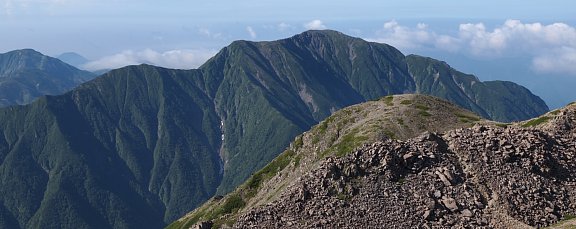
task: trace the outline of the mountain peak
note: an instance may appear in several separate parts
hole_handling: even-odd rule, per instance
[[[334,30],[325,29],[323,30],[308,30],[303,32],[295,36],[315,36],[319,35],[330,36],[335,36],[352,37],[341,32]]]
[[[0,55],[0,77],[15,77],[17,76],[16,72],[28,69],[33,69],[41,67],[42,63],[44,63],[48,57],[37,51],[32,49],[20,49],[1,54]]]
[[[345,154],[368,137],[380,139],[392,137],[402,139],[428,126],[448,127],[454,123],[469,125],[481,119],[468,112],[459,115],[443,115],[431,104],[444,104],[431,97],[396,95],[366,104],[376,109],[365,109],[361,106],[337,111],[346,107],[392,94],[415,93],[417,88],[430,85],[430,94],[448,99],[465,97],[478,99],[475,88],[486,89],[479,81],[472,85],[454,82],[453,77],[443,77],[451,87],[438,86],[434,73],[426,75],[427,65],[409,70],[405,56],[393,47],[367,41],[329,31],[309,31],[285,40],[265,42],[238,41],[227,47],[197,70],[164,69],[147,65],[132,66],[116,70],[60,96],[50,97],[47,104],[36,103],[17,109],[5,109],[0,112],[0,128],[5,130],[0,138],[0,158],[3,170],[0,188],[0,217],[31,227],[103,228],[112,227],[159,227],[192,209],[214,194],[224,194],[231,191],[283,151],[295,137],[336,112],[339,116],[323,122],[314,129],[322,133],[294,142],[293,147],[325,141],[327,148],[312,154],[322,156]],[[242,202],[231,199],[223,213],[236,209]],[[373,117],[366,128],[352,125],[366,117]],[[414,75],[422,71],[425,84],[415,84]],[[386,112],[394,112],[396,107],[407,114],[386,117]],[[268,167],[265,179],[277,173],[277,167]],[[37,69],[53,66],[45,57]],[[511,96],[505,98],[512,103],[519,100],[510,87]],[[288,152],[274,163],[285,166]],[[0,220],[0,228],[20,228],[11,224],[3,225],[6,220]],[[6,63],[21,66],[17,59],[7,59]],[[505,99],[491,96],[490,105]],[[26,75],[33,75],[39,71],[26,71]]]
[[[33,49],[18,49],[20,50],[15,50],[0,54],[0,58],[2,57],[14,59],[35,61],[46,56],[40,52]]]
[[[33,49],[21,49],[8,52],[0,55],[0,77],[14,77],[13,71],[14,72],[25,70],[31,70],[35,69],[43,71],[56,71],[64,69],[69,70],[73,69],[79,72],[79,70],[71,66],[56,58],[45,55]]]
[[[56,57],[64,62],[76,67],[80,67],[88,62],[89,60],[83,56],[77,53],[73,52],[64,52]]]
[[[23,49],[15,50],[7,53],[15,53],[31,55],[45,55],[40,52],[34,49],[28,48]]]
[[[335,30],[308,30],[289,38],[290,40],[316,42],[324,42],[331,41],[329,42],[342,41],[353,41],[351,40],[367,42],[359,38],[350,36]]]
[[[33,49],[22,49],[0,54],[0,107],[18,104],[26,104],[43,95],[53,95],[60,94],[68,90],[81,83],[93,78],[94,74],[77,69],[55,58],[47,56]]]

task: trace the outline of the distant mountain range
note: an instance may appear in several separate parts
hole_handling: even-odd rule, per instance
[[[77,69],[55,58],[49,57],[30,49],[18,50],[2,54],[0,54],[0,107],[4,107],[12,105],[17,105],[28,104],[38,97],[45,95],[56,95],[61,94],[95,77],[95,74]]]
[[[196,70],[175,70],[145,65],[131,66],[111,71],[60,96],[46,96],[29,105],[0,109],[0,228],[156,228],[164,226],[196,207],[215,194],[227,194],[282,152],[294,138],[341,108],[392,94],[421,93],[438,96],[475,112],[484,117],[506,122],[531,118],[548,111],[546,104],[526,89],[511,82],[481,82],[473,76],[458,72],[443,62],[419,56],[405,56],[393,47],[350,37],[338,32],[326,30],[305,32],[287,39],[269,42],[235,41]]]
[[[77,68],[79,68],[83,65],[89,62],[89,60],[83,56],[77,53],[73,52],[67,52],[59,55],[56,58],[60,60]]]

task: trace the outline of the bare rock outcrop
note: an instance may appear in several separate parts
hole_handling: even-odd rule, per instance
[[[233,226],[237,228],[454,228],[509,228],[540,227],[550,225],[569,215],[576,215],[576,154],[575,109],[565,109],[563,113],[542,128],[500,127],[479,125],[472,128],[453,130],[442,134],[428,133],[406,141],[387,140],[364,146],[342,158],[330,157],[324,160],[319,168],[307,173],[285,191],[278,200],[264,206],[257,207],[241,215]]]

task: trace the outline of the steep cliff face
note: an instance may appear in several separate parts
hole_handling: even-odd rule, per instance
[[[291,139],[341,108],[386,95],[401,93],[414,90],[414,82],[408,76],[403,56],[398,50],[386,45],[371,43],[333,31],[310,31],[290,38],[273,42],[257,42],[238,41],[233,43],[214,58],[200,68],[208,70],[210,75],[215,74],[222,79],[222,83],[216,92],[215,99],[222,112],[226,135],[232,137],[224,143],[224,154],[226,165],[224,178],[219,190],[223,193],[228,192],[246,179],[250,172],[262,167],[277,155],[268,153],[272,151],[279,152],[288,145],[284,139]],[[243,159],[256,157],[262,159],[249,161]],[[276,136],[284,136],[281,141],[276,141]],[[258,121],[262,117],[273,121]],[[258,143],[249,139],[262,139]],[[272,137],[268,139],[260,138],[267,135]],[[252,128],[257,124],[259,128]]]

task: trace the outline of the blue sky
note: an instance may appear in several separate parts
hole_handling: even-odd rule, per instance
[[[412,53],[431,56],[443,60],[462,71],[477,74],[481,80],[510,80],[524,85],[545,99],[550,106],[556,107],[576,99],[572,87],[576,81],[576,0],[524,0],[442,1],[420,0],[386,1],[381,0],[357,1],[334,0],[330,1],[257,1],[253,0],[235,1],[218,0],[210,1],[169,0],[165,1],[137,0],[0,0],[0,53],[23,48],[33,48],[45,54],[54,56],[66,52],[76,52],[93,61],[83,67],[92,70],[103,68],[114,68],[143,62],[173,68],[196,68],[220,49],[235,40],[274,40],[288,37],[309,29],[332,29],[372,41],[391,44],[407,54]]]

